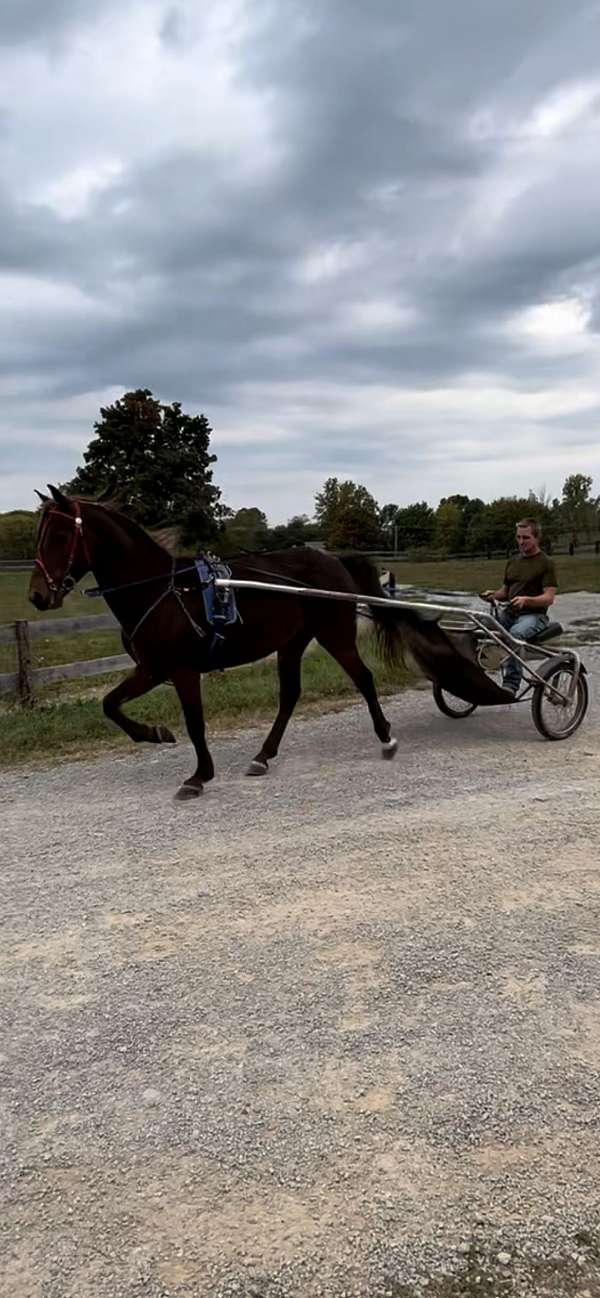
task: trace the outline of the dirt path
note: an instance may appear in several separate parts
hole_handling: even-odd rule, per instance
[[[243,779],[244,762],[257,746],[253,733],[216,741],[217,782],[199,803],[175,805],[171,795],[190,766],[189,749],[149,752],[4,777],[2,795],[2,933],[0,937],[1,1124],[5,1202],[0,1214],[1,1298],[134,1298],[143,1295],[367,1295],[470,1292],[423,1279],[472,1263],[485,1280],[485,1256],[495,1260],[493,1288],[473,1280],[473,1293],[503,1293],[516,1275],[519,1290],[559,1293],[600,1293],[594,1239],[600,1196],[598,1137],[600,1118],[600,750],[598,710],[570,744],[546,744],[534,732],[527,709],[501,709],[453,724],[436,713],[428,693],[418,691],[386,702],[401,744],[395,764],[381,763],[363,708],[295,724],[278,767],[263,782]],[[556,1284],[548,1258],[566,1256]]]

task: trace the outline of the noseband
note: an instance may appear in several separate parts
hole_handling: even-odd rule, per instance
[[[57,599],[69,593],[75,585],[75,580],[71,575],[71,569],[75,560],[78,544],[81,543],[86,561],[89,565],[89,557],[83,533],[83,523],[81,515],[81,506],[78,502],[74,502],[77,511],[74,516],[57,509],[51,509],[43,520],[35,563],[40,569],[56,604]],[[73,536],[66,567],[62,580],[59,585],[51,576],[41,557],[42,548],[51,517],[65,517],[73,526]]]

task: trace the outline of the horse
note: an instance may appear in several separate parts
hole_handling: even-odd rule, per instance
[[[194,558],[176,560],[115,502],[70,497],[49,484],[50,497],[37,493],[43,501],[29,598],[38,610],[58,609],[69,592],[90,570],[122,630],[123,644],[137,665],[103,700],[103,712],[136,743],[175,743],[173,733],[163,725],[150,726],[127,717],[121,706],[165,682],[173,683],[197,759],[196,770],[175,794],[181,800],[198,797],[215,772],[206,740],[201,690],[201,674],[255,662],[276,652],[279,678],[279,708],[270,732],[245,773],[262,777],[278,753],[283,734],[300,695],[301,657],[314,639],[340,664],[365,700],[385,759],[394,757],[398,745],[380,705],[372,674],[357,652],[357,605],[270,592],[239,590],[236,622],[228,627],[214,653],[214,633],[208,620]],[[228,561],[233,579],[269,581],[359,595],[382,596],[376,568],[365,555],[337,557],[322,551],[301,547],[276,552],[249,554]],[[407,646],[430,675],[443,632],[414,611],[372,607],[371,613],[381,650],[391,663],[401,663]]]

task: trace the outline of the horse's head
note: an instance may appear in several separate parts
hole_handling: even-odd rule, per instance
[[[81,502],[68,497],[53,486],[49,486],[51,497],[41,496],[44,503],[39,529],[34,571],[30,580],[29,599],[39,611],[61,608],[64,597],[91,567],[85,538]]]

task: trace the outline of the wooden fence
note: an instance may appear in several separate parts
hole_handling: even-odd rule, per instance
[[[31,653],[31,641],[42,637],[117,629],[119,625],[111,613],[96,616],[34,621],[21,620],[0,626],[0,643],[15,643],[17,671],[0,674],[0,691],[16,692],[22,707],[30,707],[34,705],[36,686],[58,681],[79,678],[128,669],[132,666],[132,660],[128,653],[40,668],[32,668]]]

